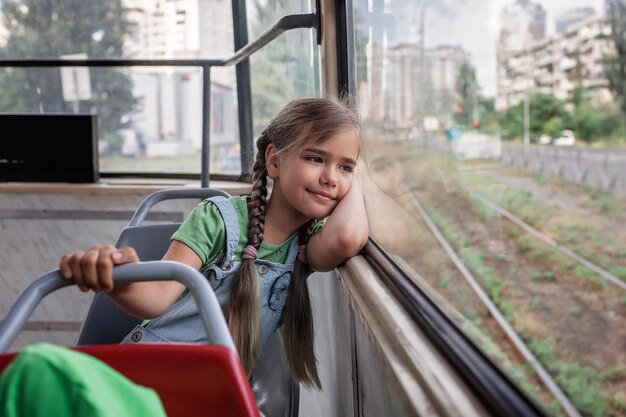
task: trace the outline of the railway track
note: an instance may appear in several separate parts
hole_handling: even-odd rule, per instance
[[[411,190],[407,189],[406,193],[414,206],[450,259],[487,309],[489,313],[498,324],[519,354],[529,363],[543,384],[552,394],[560,404],[567,415],[571,417],[581,417],[581,415],[571,401],[522,339],[507,320],[502,313],[482,287],[470,270],[463,262],[452,246],[447,240],[423,207],[418,198]]]
[[[485,197],[477,192],[466,189],[468,193],[488,207],[494,210],[510,221],[517,225],[538,239],[552,246],[570,258],[592,270],[612,284],[616,285],[626,291],[626,283],[624,281],[565,246],[533,227],[501,206]]]

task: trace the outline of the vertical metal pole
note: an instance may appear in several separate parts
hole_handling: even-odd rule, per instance
[[[372,5],[371,19],[371,35],[370,39],[371,47],[371,60],[372,64],[371,79],[371,91],[370,96],[371,108],[370,113],[373,122],[385,126],[385,91],[383,90],[384,82],[383,65],[384,52],[383,48],[384,44],[384,0],[375,0]]]
[[[241,152],[241,163],[242,171],[240,180],[245,181],[250,181],[252,176],[251,171],[254,155],[252,112],[252,101],[249,58],[236,65],[237,92],[238,104],[239,130]],[[234,40],[234,48],[236,52],[248,43],[247,19],[246,4],[245,0],[233,0],[232,5]]]
[[[157,128],[159,141],[164,141],[165,139],[163,123],[163,94],[161,73],[158,69],[155,74],[156,78],[156,98],[157,120],[158,121]]]
[[[335,17],[336,15],[336,28],[335,33],[336,39],[337,53],[338,93],[339,97],[350,97],[351,102],[349,104],[355,110],[358,98],[356,83],[356,64],[354,50],[354,40],[353,7],[352,0],[347,0],[344,2],[336,2]],[[318,32],[322,29],[318,27]],[[321,13],[320,9],[317,13]]]
[[[527,92],[524,98],[523,108],[524,112],[524,146],[528,146],[530,144],[529,125],[530,114],[528,93]]]
[[[210,174],[209,168],[210,156],[210,144],[211,110],[210,106],[211,96],[211,81],[210,74],[211,66],[207,65],[202,66],[203,78],[203,85],[202,128],[201,169],[201,188],[209,188]]]
[[[80,113],[79,112],[79,92],[78,75],[76,69],[72,68],[72,74],[74,90],[73,111],[76,114]]]
[[[425,90],[426,79],[425,74],[426,69],[425,44],[425,13],[427,7],[432,0],[425,0],[421,7],[420,14],[420,26],[419,31],[420,35],[420,61],[419,84],[418,119],[418,127],[420,138],[425,145],[426,142],[424,124],[425,100],[426,97]]]
[[[475,78],[474,78],[472,82],[472,107],[473,105],[472,114],[472,124],[476,130],[479,126],[479,124],[477,125],[474,123],[479,122],[478,101],[477,86],[477,82]]]

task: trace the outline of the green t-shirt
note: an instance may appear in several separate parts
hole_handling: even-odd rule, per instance
[[[189,247],[198,255],[202,262],[201,272],[212,263],[221,261],[226,253],[226,227],[219,211],[215,204],[209,200],[205,200],[196,207],[182,225],[173,235],[171,239],[179,241]],[[237,214],[240,228],[239,241],[234,254],[234,260],[240,260],[244,249],[248,241],[248,225],[249,221],[247,207],[246,197],[242,196],[229,197]],[[296,231],[285,241],[277,245],[262,242],[258,250],[258,258],[277,263],[284,263],[288,254],[290,241],[298,235]]]
[[[205,200],[195,207],[179,229],[172,235],[171,240],[179,241],[194,251],[202,261],[201,273],[213,262],[220,262],[226,254],[226,229],[224,221],[216,205],[211,200]],[[234,196],[229,198],[237,214],[240,228],[239,240],[234,255],[234,260],[240,261],[245,247],[248,241],[248,225],[249,221],[246,196]],[[283,242],[277,245],[262,242],[258,250],[257,258],[276,263],[285,263],[291,240],[297,237],[297,230]],[[325,223],[325,219],[316,224],[314,232],[318,231]],[[184,290],[177,300],[182,299],[189,290]],[[151,320],[144,320],[141,326],[147,326]],[[306,274],[313,272],[307,268]]]

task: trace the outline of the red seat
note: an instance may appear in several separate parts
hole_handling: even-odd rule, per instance
[[[105,362],[137,384],[153,388],[159,395],[169,417],[206,416],[241,417],[259,417],[258,409],[247,379],[235,352],[223,346],[211,345],[169,344],[161,345],[105,345],[73,347],[72,349],[86,353]],[[0,355],[0,373],[12,360],[16,354]]]

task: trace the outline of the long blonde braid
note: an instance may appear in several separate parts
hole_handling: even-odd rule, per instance
[[[235,345],[239,352],[241,363],[249,376],[252,372],[255,361],[259,353],[260,341],[260,288],[259,281],[256,276],[254,261],[257,251],[263,240],[267,191],[267,174],[265,156],[265,151],[270,141],[266,129],[258,140],[257,145],[258,150],[253,167],[253,183],[252,190],[248,203],[249,224],[248,237],[248,242],[242,258],[242,263],[234,280],[228,303],[228,323]]]
[[[288,296],[284,311],[285,335],[285,349],[287,358],[292,374],[300,381],[305,384],[321,388],[321,384],[317,370],[317,362],[314,349],[314,326],[307,282],[306,263],[302,256],[298,256],[294,268],[288,290]],[[305,251],[309,236],[312,234],[317,221],[313,219],[300,229],[299,238],[299,252]]]

